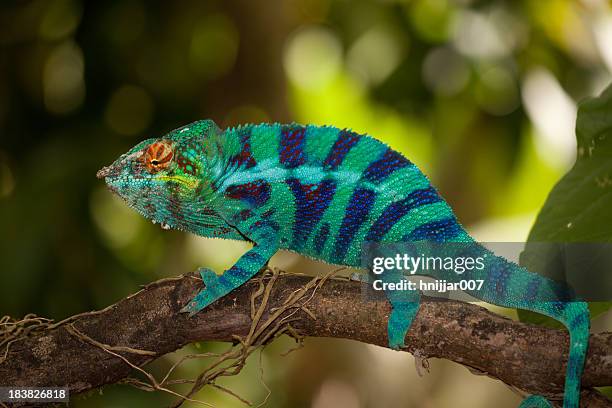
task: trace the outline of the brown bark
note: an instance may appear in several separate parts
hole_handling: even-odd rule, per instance
[[[423,356],[449,359],[485,373],[527,392],[559,398],[562,391],[568,347],[568,337],[565,331],[527,325],[496,315],[477,305],[454,301],[440,301],[425,297],[406,339],[406,351]],[[186,276],[152,283],[139,292],[100,312],[77,317],[71,322],[78,331],[100,343],[155,352],[154,356],[120,352],[136,365],[143,365],[157,357],[178,349],[191,342],[213,340],[232,341],[236,335],[246,336],[251,326],[251,294],[260,286],[253,280],[191,318],[178,311],[201,288],[202,282],[191,274]],[[0,385],[21,386],[55,386],[68,387],[72,395],[124,379],[133,371],[128,364],[98,347],[76,337],[67,324],[48,330],[38,332],[11,344],[6,360],[0,364]],[[363,301],[360,283],[333,278],[316,290],[307,304],[312,316],[300,309],[293,317],[299,318],[291,324],[301,334],[307,336],[346,338],[386,347],[386,326],[390,308],[386,301]],[[582,383],[585,388],[582,406],[611,407],[611,403],[590,387],[612,385],[612,333],[599,333],[591,336]],[[264,318],[290,294],[311,280],[309,276],[281,275],[273,286]]]

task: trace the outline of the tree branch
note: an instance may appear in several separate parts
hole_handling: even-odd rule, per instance
[[[498,316],[477,305],[454,301],[442,301],[424,297],[418,314],[406,338],[407,351],[423,356],[445,358],[465,365],[527,392],[559,399],[562,392],[568,348],[568,337],[565,331],[527,325]],[[124,356],[135,365],[141,366],[158,357],[176,350],[191,342],[212,340],[233,341],[236,336],[246,336],[251,328],[251,296],[260,286],[252,280],[190,319],[178,310],[202,288],[202,282],[191,273],[182,277],[162,280],[150,284],[140,291],[99,312],[75,316],[70,322],[79,332],[98,343],[114,346],[114,353]],[[78,337],[68,324],[37,332],[11,344],[5,360],[0,365],[0,386],[57,386],[69,388],[72,394],[84,392],[126,378],[134,370],[125,361]],[[385,301],[363,301],[360,283],[341,279],[331,279],[315,291],[308,304],[309,313],[298,309],[291,326],[305,336],[344,338],[387,347],[386,326],[391,306]],[[612,407],[612,403],[591,387],[612,385],[612,333],[600,333],[591,336],[582,384],[585,389],[581,406]],[[283,274],[274,285],[264,315],[281,306],[284,299],[310,281],[311,277]],[[134,349],[153,352],[135,353]]]

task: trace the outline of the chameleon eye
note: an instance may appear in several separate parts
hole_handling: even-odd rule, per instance
[[[160,141],[152,144],[148,147],[143,156],[143,161],[148,171],[152,173],[155,173],[168,167],[173,158],[172,146],[168,142]]]

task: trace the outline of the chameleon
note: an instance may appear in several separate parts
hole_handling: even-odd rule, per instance
[[[176,129],[161,137],[144,140],[97,173],[97,177],[104,179],[109,189],[142,215],[165,229],[177,229],[208,237],[248,241],[254,245],[220,276],[208,268],[198,268],[205,287],[181,310],[193,315],[243,284],[265,267],[272,256],[281,248],[332,264],[359,268],[365,243],[429,242],[474,244],[482,254],[489,254],[463,228],[449,205],[414,163],[372,136],[330,126],[268,123],[243,125],[222,130],[211,120],[200,120]],[[480,300],[496,305],[533,311],[556,319],[569,330],[570,348],[565,380],[563,408],[577,408],[579,404],[580,382],[588,344],[590,320],[586,303],[566,296],[560,284],[492,254],[485,258],[486,269],[467,271],[461,279],[484,279],[484,286],[478,291],[466,291]],[[387,331],[389,346],[397,350],[405,346],[405,337],[419,308],[420,291],[385,290],[385,295],[391,305]],[[532,395],[522,401],[520,407],[552,407],[544,396]],[[397,283],[402,274],[390,273],[383,280]],[[444,279],[454,279],[452,273]]]

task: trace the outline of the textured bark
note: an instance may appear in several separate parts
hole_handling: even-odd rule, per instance
[[[525,391],[559,399],[562,391],[568,347],[568,337],[565,331],[532,326],[501,317],[473,304],[454,301],[440,301],[425,297],[406,339],[407,351],[423,356],[451,359]],[[201,288],[202,282],[192,274],[182,277],[154,282],[135,294],[98,313],[76,317],[72,323],[82,333],[100,343],[156,352],[155,356],[120,352],[136,365],[143,365],[157,357],[178,349],[191,342],[211,340],[232,341],[234,335],[245,336],[251,327],[251,295],[259,286],[251,281],[190,319],[178,310]],[[124,361],[77,337],[64,325],[29,336],[12,344],[6,360],[0,366],[0,385],[23,386],[67,386],[73,394],[87,391],[126,378],[133,370]],[[308,336],[346,338],[386,347],[386,326],[391,306],[385,301],[363,301],[360,283],[346,280],[335,279],[327,281],[314,294],[307,307],[317,319],[300,310],[294,317],[299,319],[291,324],[300,334]],[[597,407],[612,407],[611,403],[590,387],[612,385],[612,332],[591,335],[588,355],[582,382],[585,391],[582,406]],[[310,281],[310,277],[282,274],[273,286],[266,312],[279,306],[288,295]]]

